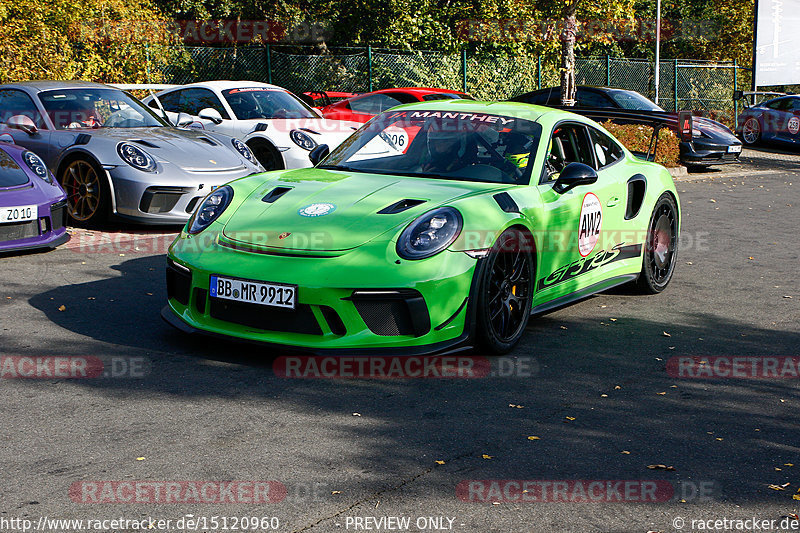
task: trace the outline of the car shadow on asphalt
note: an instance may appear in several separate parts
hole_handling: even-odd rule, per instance
[[[60,380],[67,386],[95,390],[97,394],[125,392],[124,401],[156,395],[168,398],[235,398],[259,400],[268,412],[301,413],[306,423],[282,422],[280,431],[312,439],[330,431],[360,444],[328,465],[372,473],[364,482],[374,491],[386,490],[398,474],[428,470],[426,484],[450,491],[464,479],[649,479],[710,481],[721,499],[742,502],[782,500],[768,485],[794,482],[791,469],[774,470],[785,463],[800,464],[800,426],[795,410],[800,398],[795,380],[680,379],[665,370],[671,356],[796,355],[800,337],[796,332],[761,329],[718,316],[697,313],[684,325],[667,327],[661,321],[627,317],[610,322],[581,318],[579,312],[538,316],[513,354],[502,359],[512,371],[475,379],[285,379],[273,372],[272,364],[281,353],[272,348],[212,338],[186,336],[164,323],[159,316],[166,298],[163,255],[128,259],[114,267],[121,275],[92,282],[62,286],[34,296],[28,301],[53,323],[86,339],[65,345],[32,347],[18,355],[90,355],[148,356],[153,372],[141,379]],[[273,421],[250,420],[251,430],[274,434]],[[653,463],[672,467],[676,470],[648,470]],[[636,298],[618,291],[607,298]],[[319,417],[319,424],[308,426],[307,417]],[[357,423],[354,412],[364,419],[380,423]],[[520,372],[519,361],[533,362]],[[56,304],[65,305],[69,312],[60,312]],[[495,371],[501,358],[491,358]],[[433,460],[446,461],[440,468]]]

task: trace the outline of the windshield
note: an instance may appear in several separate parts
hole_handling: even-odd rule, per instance
[[[308,106],[292,94],[282,89],[254,87],[256,88],[241,88],[225,90],[222,94],[230,105],[237,119],[241,120],[260,119],[286,119],[309,118],[319,118]]]
[[[121,90],[110,88],[81,88],[73,89],[52,90],[40,93],[39,97],[46,111],[57,129],[90,128],[123,128],[158,127],[167,125],[140,102]]]
[[[344,142],[319,167],[359,172],[496,183],[528,184],[542,128],[538,123],[518,118],[488,114],[436,111],[388,111],[376,117]]]
[[[656,111],[664,111],[662,108],[637,92],[633,91],[617,90],[612,90],[607,93],[622,109],[633,110]]]

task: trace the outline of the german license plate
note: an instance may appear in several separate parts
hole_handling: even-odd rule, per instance
[[[738,153],[742,151],[742,145],[732,145],[727,148],[728,153]]]
[[[28,206],[4,207],[0,207],[0,224],[5,223],[10,223],[23,222],[38,219],[38,205],[26,205]]]
[[[224,277],[211,274],[209,292],[211,297],[241,302],[294,310],[297,302],[297,286]]]

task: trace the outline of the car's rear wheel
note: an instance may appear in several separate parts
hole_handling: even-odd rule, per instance
[[[77,224],[86,225],[99,223],[105,221],[108,217],[110,205],[110,194],[104,173],[95,163],[81,158],[70,161],[64,168],[59,180],[67,194],[68,212],[70,220]]]
[[[742,139],[746,144],[751,145],[757,143],[761,137],[761,126],[758,120],[753,117],[749,117],[742,126]]]
[[[266,141],[256,142],[251,142],[247,145],[253,153],[255,157],[264,168],[266,171],[275,170],[280,170],[284,168],[282,157],[276,148]]]
[[[503,354],[511,350],[522,336],[529,320],[534,289],[535,270],[533,256],[530,249],[531,240],[518,230],[508,230],[501,235],[486,258],[480,281],[478,285],[476,303],[476,339],[479,347],[493,354]]]
[[[646,237],[642,268],[636,285],[639,291],[646,294],[657,294],[664,290],[671,280],[674,270],[676,260],[678,244],[678,217],[676,204],[672,196],[665,193],[657,201],[651,216]]]

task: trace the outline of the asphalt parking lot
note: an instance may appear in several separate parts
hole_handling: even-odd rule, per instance
[[[117,232],[74,230],[71,242],[52,252],[3,257],[0,290],[0,356],[90,356],[143,362],[140,377],[81,379],[1,379],[0,519],[58,519],[274,517],[281,532],[364,531],[382,517],[409,517],[412,531],[633,533],[704,530],[691,521],[759,518],[797,524],[800,482],[800,379],[698,379],[673,376],[671,357],[800,356],[800,292],[797,287],[800,156],[746,149],[740,164],[678,180],[683,212],[682,240],[675,277],[664,294],[643,298],[618,289],[534,319],[513,355],[490,362],[497,375],[470,379],[287,379],[274,372],[275,350],[221,340],[189,338],[169,328],[158,315],[165,301],[164,256],[170,232],[129,227]],[[179,481],[275,480],[287,489],[286,497],[276,503],[89,503],[74,492],[92,482]],[[480,480],[537,480],[544,483],[599,481],[653,482],[672,491],[655,501],[517,502],[501,491],[496,501],[481,501],[488,491],[463,489]],[[109,526],[102,531],[134,531]]]

